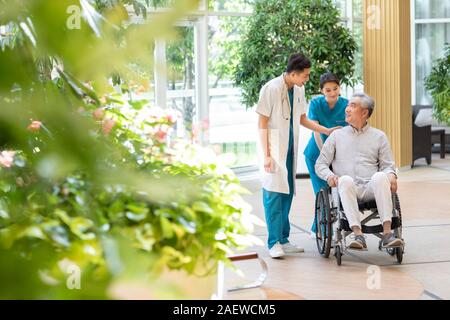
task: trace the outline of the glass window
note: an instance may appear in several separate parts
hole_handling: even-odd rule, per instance
[[[431,71],[434,61],[441,56],[444,45],[445,42],[450,43],[450,23],[434,23],[432,24],[416,24],[416,93],[416,104],[430,104],[432,101],[424,86],[424,79]]]
[[[363,58],[363,25],[362,16],[363,5],[362,0],[334,0],[336,7],[340,10],[343,24],[349,28],[357,44],[357,49],[355,53],[354,60],[355,68],[354,75],[358,82],[352,87],[342,85],[341,94],[345,97],[350,97],[356,91],[363,91],[363,67],[364,63]]]
[[[357,20],[362,21],[363,4],[362,0],[353,0],[352,4],[353,12],[353,20]]]
[[[257,161],[256,142],[257,135],[255,110],[247,110],[241,102],[241,93],[239,88],[234,87],[233,78],[233,73],[238,62],[238,51],[239,43],[244,32],[246,17],[224,16],[210,16],[209,21],[209,93],[210,97],[209,106],[209,139],[211,146],[218,154],[225,153],[231,153],[235,155],[234,167],[238,167],[256,165]]]
[[[209,0],[209,11],[224,12],[247,13],[251,13],[255,2],[255,0]]]
[[[177,132],[179,137],[190,138],[193,131],[193,124],[196,107],[195,84],[195,67],[194,44],[194,30],[193,26],[183,26],[177,28],[178,37],[176,41],[167,44],[166,50],[167,68],[167,106],[181,112],[183,121],[178,122]]]
[[[450,18],[450,1],[446,0],[415,0],[415,18],[418,19],[444,18]]]
[[[333,1],[336,7],[340,12],[343,19],[346,19],[347,17],[347,1],[352,1],[350,0],[335,0]]]
[[[364,63],[363,58],[363,24],[362,17],[363,11],[362,4],[362,0],[353,0],[352,12],[353,18],[352,32],[355,39],[358,47],[355,56],[355,65],[356,63],[355,71],[355,75],[357,78],[359,83],[363,83],[363,67]]]

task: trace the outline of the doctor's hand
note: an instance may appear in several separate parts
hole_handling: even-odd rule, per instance
[[[334,131],[342,128],[342,126],[335,126],[337,127],[329,128],[328,129],[326,134],[329,135],[327,136],[332,135],[330,134]]]
[[[266,172],[270,173],[274,173],[274,162],[272,158],[270,156],[266,156],[264,159],[264,168]]]
[[[332,187],[337,187],[339,178],[337,175],[333,175],[329,177],[327,181],[329,186]]]

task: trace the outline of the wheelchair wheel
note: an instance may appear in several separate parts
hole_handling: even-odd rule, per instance
[[[323,257],[328,258],[330,253],[332,237],[331,227],[332,229],[331,216],[331,211],[329,199],[328,194],[328,189],[323,189],[316,195],[315,214],[316,224],[317,228],[316,239],[317,247],[319,252]]]
[[[335,254],[337,265],[340,266],[342,262],[342,256],[341,249],[339,245],[336,245],[335,248]]]
[[[394,193],[393,195],[394,207],[397,211],[398,210],[400,217],[401,215],[401,210],[399,198],[397,193]]]
[[[395,255],[399,264],[401,264],[403,259],[404,250],[404,246],[402,246],[394,249],[392,255]],[[395,193],[393,198],[394,202],[395,209],[397,210],[399,219],[401,225],[402,220],[400,203],[399,198],[397,193]],[[394,233],[397,238],[403,239],[402,234],[402,226],[400,225],[399,227],[394,230]]]
[[[403,259],[403,247],[399,247],[395,248],[395,250],[397,261],[400,265],[401,264]]]

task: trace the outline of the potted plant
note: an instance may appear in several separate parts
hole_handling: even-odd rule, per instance
[[[433,116],[440,122],[450,127],[450,44],[447,43],[444,47],[443,56],[435,61],[431,72],[425,80],[425,86],[429,93],[430,93],[433,100]]]

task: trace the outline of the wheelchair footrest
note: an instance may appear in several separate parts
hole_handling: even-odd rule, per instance
[[[382,240],[379,241],[378,249],[381,250],[386,249],[384,250],[388,249],[403,248],[404,248],[405,244],[404,245],[404,241],[402,238],[403,243],[399,245],[393,246],[383,246],[382,244]]]
[[[368,251],[368,248],[356,249],[358,248],[352,248],[348,246],[345,248],[345,251],[349,250],[354,251]]]
[[[370,226],[364,225],[362,225],[362,232],[368,234],[378,233],[382,233],[383,231],[383,227],[380,223],[379,225]],[[401,220],[397,217],[393,217],[392,220],[391,229],[393,230],[398,228],[401,227]],[[352,231],[347,220],[345,219],[340,219],[340,228],[346,231]]]

